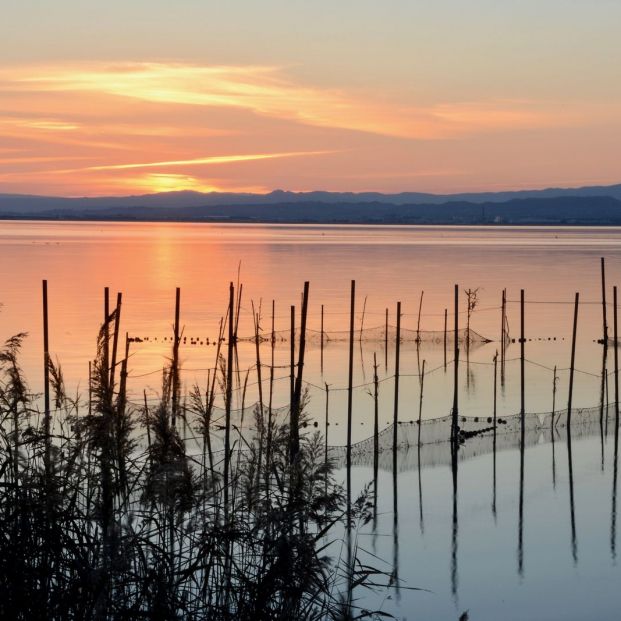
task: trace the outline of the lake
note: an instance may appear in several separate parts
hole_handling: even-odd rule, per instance
[[[422,335],[420,341],[404,340],[400,349],[399,419],[405,424],[447,416],[452,410],[454,384],[452,338],[444,348],[445,308],[449,333],[453,328],[454,284],[460,285],[459,328],[467,325],[466,289],[477,290],[477,302],[471,313],[471,328],[485,338],[461,349],[458,380],[459,414],[485,424],[494,404],[494,356],[501,346],[501,291],[506,288],[509,337],[503,377],[497,376],[497,414],[508,418],[520,411],[520,289],[525,294],[525,410],[540,414],[567,407],[574,295],[580,293],[573,402],[575,408],[595,408],[593,417],[577,424],[570,443],[562,426],[553,433],[542,423],[534,428],[521,452],[517,435],[507,430],[494,451],[489,432],[466,441],[460,451],[457,489],[447,442],[399,449],[396,471],[386,451],[379,462],[377,520],[359,530],[359,546],[377,555],[391,572],[397,567],[401,588],[380,596],[360,594],[361,602],[409,619],[455,619],[468,608],[472,619],[615,619],[621,599],[615,586],[620,577],[616,559],[616,471],[613,352],[597,342],[603,336],[600,257],[606,257],[607,317],[612,332],[612,288],[621,277],[621,228],[312,226],[149,223],[81,223],[0,221],[0,339],[28,331],[21,361],[34,390],[42,391],[41,279],[47,279],[49,289],[50,351],[61,362],[68,387],[84,393],[103,313],[103,288],[109,286],[113,300],[122,291],[121,334],[131,337],[128,386],[134,406],[139,407],[144,394],[154,401],[160,391],[161,369],[170,353],[176,286],[181,289],[181,322],[186,340],[181,346],[182,379],[186,388],[206,383],[207,370],[214,367],[219,322],[226,312],[229,282],[242,283],[239,335],[253,335],[253,313],[259,312],[262,333],[270,335],[273,300],[275,330],[287,334],[292,304],[299,311],[304,280],[310,282],[308,326],[316,337],[309,339],[304,378],[308,392],[308,420],[324,430],[327,384],[329,389],[329,444],[342,446],[346,439],[350,281],[356,281],[352,440],[361,443],[372,434],[374,355],[378,365],[380,430],[390,425],[394,410],[395,343],[380,336],[387,320],[393,331],[397,302],[401,302],[403,333]],[[287,406],[289,395],[289,342],[285,339],[274,347],[274,365],[269,340],[260,347],[262,362],[274,367],[274,406]],[[235,407],[254,403],[258,396],[255,342],[241,340],[238,346],[240,375]],[[351,473],[356,491],[373,480],[372,459],[361,448]],[[318,338],[323,305],[325,345]],[[448,439],[448,428],[437,426],[441,441]],[[424,400],[420,398],[424,363]],[[605,412],[600,426],[597,408]]]

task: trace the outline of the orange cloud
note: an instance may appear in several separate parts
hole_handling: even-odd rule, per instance
[[[156,168],[185,166],[208,165],[227,164],[232,163],[286,158],[327,154],[335,151],[312,151],[308,152],[271,153],[257,154],[246,154],[236,155],[214,156],[182,160],[162,161],[142,163],[114,164],[88,167],[82,170],[96,171],[107,170],[122,170],[142,168]],[[72,171],[61,171],[64,172],[74,172]]]
[[[261,115],[289,120],[310,125],[359,131],[406,138],[441,139],[464,134],[495,130],[561,125],[576,117],[554,106],[522,101],[462,102],[424,106],[397,104],[369,94],[352,95],[339,90],[305,86],[288,79],[279,68],[258,66],[202,66],[182,64],[140,63],[136,64],[28,68],[26,76],[23,68],[0,71],[0,90],[3,84],[33,92],[73,92],[96,93],[156,103],[242,109]]]
[[[564,137],[575,133],[579,144],[588,144],[588,132],[607,133],[620,125],[619,110],[607,103],[538,101],[507,99],[466,102],[443,102],[421,105],[411,93],[398,102],[370,89],[325,88],[293,79],[291,69],[260,66],[211,66],[175,63],[74,63],[61,65],[6,66],[0,70],[0,115],[1,191],[80,194],[125,194],[129,191],[194,190],[263,191],[267,188],[385,190],[421,189],[434,190],[464,189],[464,184],[491,178],[505,184],[523,183],[524,170],[531,166],[537,186],[541,177],[578,167],[577,152],[592,153],[597,149],[567,148]],[[601,143],[611,151],[618,142],[602,139]],[[599,169],[602,163],[590,158],[586,164]],[[554,133],[555,145],[546,141]],[[207,173],[218,169],[218,178]],[[550,145],[547,156],[542,144]]]

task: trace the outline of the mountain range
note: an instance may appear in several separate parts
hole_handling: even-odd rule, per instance
[[[312,223],[461,224],[621,224],[621,184],[606,186],[588,186],[577,188],[553,188],[533,190],[448,194],[409,192],[394,194],[311,191],[307,192],[293,192],[278,190],[265,194],[233,193],[204,193],[184,191],[117,197],[87,197],[71,198],[15,194],[0,194],[0,219],[128,220]]]

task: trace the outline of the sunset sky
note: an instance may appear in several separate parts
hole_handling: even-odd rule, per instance
[[[337,1],[251,0],[109,0],[95,3],[82,0],[10,0],[3,4],[0,34],[0,192],[65,195],[118,195],[189,189],[201,191],[352,190],[452,192],[621,183],[621,3],[617,0],[343,0]]]

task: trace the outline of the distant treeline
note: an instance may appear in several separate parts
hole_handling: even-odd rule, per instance
[[[114,220],[131,221],[196,221],[227,222],[345,224],[460,224],[483,225],[487,224],[594,225],[621,225],[621,200],[607,196],[562,196],[560,197],[518,198],[501,202],[494,201],[480,202],[457,200],[441,203],[402,204],[379,201],[362,202],[289,201],[273,204],[214,204],[166,206],[151,203],[142,205],[133,197],[129,205],[118,204],[104,207],[102,203],[87,208],[80,204],[55,202],[50,208],[16,210],[13,205],[9,210],[0,200],[0,218],[9,219]]]

